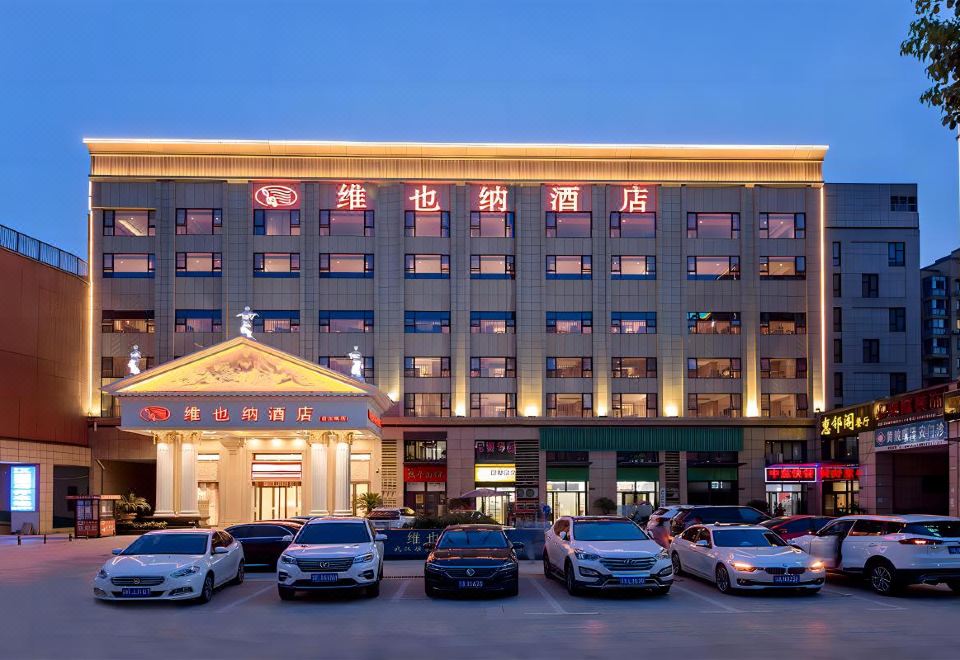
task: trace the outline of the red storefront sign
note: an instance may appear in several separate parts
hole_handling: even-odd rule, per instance
[[[897,418],[905,418],[912,417],[920,419],[942,415],[944,406],[944,395],[946,391],[946,385],[935,388],[921,391],[895,398],[881,401],[877,403],[876,415],[878,422],[882,425],[892,425]]]
[[[772,482],[817,482],[817,466],[802,466],[773,466],[765,468],[765,481],[769,483]]]
[[[146,422],[164,421],[169,419],[171,413],[169,409],[159,406],[148,406],[141,408],[139,415]]]
[[[542,186],[542,204],[545,211],[558,213],[569,212],[590,212],[592,208],[592,188],[589,184],[575,183],[573,184],[546,184]]]
[[[334,185],[336,196],[336,209],[349,211],[370,209],[368,201],[366,185],[364,183],[348,182]]]
[[[823,465],[820,469],[820,479],[823,481],[838,481],[836,480],[849,481],[858,480],[862,474],[862,468],[852,465],[843,466]]]
[[[446,482],[447,474],[447,469],[445,465],[440,465],[436,466],[404,466],[404,483],[415,482]]]
[[[470,189],[471,211],[482,212],[503,213],[508,211],[508,188],[505,184],[493,183],[485,183],[481,184],[471,184]]]
[[[368,418],[373,424],[379,428],[382,428],[382,422],[381,418],[372,412],[368,410]]]
[[[609,210],[622,213],[653,213],[657,211],[658,198],[658,185],[633,183],[629,184],[608,186],[607,201]]]
[[[404,184],[404,210],[420,212],[439,212],[449,210],[449,186],[429,183]]]
[[[252,202],[254,209],[299,209],[300,191],[299,182],[288,182],[258,182],[253,184]]]

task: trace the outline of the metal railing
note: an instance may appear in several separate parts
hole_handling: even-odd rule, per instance
[[[85,279],[88,275],[88,263],[77,256],[47,243],[21,233],[4,225],[0,225],[0,246],[24,256]]]

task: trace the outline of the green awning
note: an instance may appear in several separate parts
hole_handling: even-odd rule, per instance
[[[646,427],[602,426],[598,427],[545,427],[540,429],[540,450],[547,451],[743,451],[743,427]]]
[[[617,481],[634,481],[659,482],[659,468],[652,466],[647,467],[631,466],[618,466],[617,471]]]
[[[705,481],[736,481],[738,478],[738,471],[736,467],[728,466],[724,467],[688,467],[687,474],[688,481],[704,482]]]
[[[547,481],[564,481],[585,482],[589,481],[589,466],[557,466],[555,467],[547,466],[546,473],[546,477]]]

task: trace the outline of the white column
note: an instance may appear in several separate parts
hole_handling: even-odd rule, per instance
[[[173,504],[174,458],[173,453],[175,446],[175,435],[169,433],[162,436],[155,436],[156,454],[157,458],[156,467],[156,498],[154,516],[161,517],[169,517],[174,515]]]
[[[310,515],[329,515],[329,510],[327,500],[327,474],[328,470],[327,457],[327,440],[325,436],[310,436],[310,467],[311,489],[311,504]]]
[[[352,516],[352,506],[350,501],[351,489],[350,460],[350,440],[338,437],[336,446],[335,465],[335,507],[334,516]]]
[[[180,457],[181,461],[180,480],[180,515],[199,515],[197,485],[197,469],[199,434],[194,432],[189,434],[180,434]]]

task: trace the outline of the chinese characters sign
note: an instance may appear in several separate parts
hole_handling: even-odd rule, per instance
[[[470,189],[471,211],[497,213],[504,213],[509,211],[508,204],[508,190],[507,185],[491,183],[483,184],[471,184]]]
[[[404,466],[404,482],[408,483],[413,482],[446,482],[447,476],[447,469],[445,465],[438,465],[436,466]]]
[[[299,182],[257,182],[252,184],[253,194],[252,202],[255,209],[299,209],[300,191]]]
[[[542,187],[542,206],[548,212],[562,213],[567,212],[590,212],[592,208],[592,187],[588,184],[547,184]]]
[[[901,421],[912,421],[926,418],[939,417],[943,414],[945,385],[934,389],[926,390],[878,402],[876,416],[879,425],[891,425]]]
[[[475,480],[478,484],[483,483],[515,483],[516,471],[515,465],[491,465],[475,465]]]
[[[765,467],[765,481],[769,483],[772,482],[817,482],[817,466],[797,465],[798,466],[784,465]]]
[[[841,437],[855,435],[863,431],[874,430],[877,421],[872,404],[833,411],[820,415],[819,420],[819,431],[821,437]]]
[[[426,183],[422,184],[404,184],[404,210],[420,212],[437,212],[449,210],[449,186],[436,184]]]
[[[479,440],[475,442],[475,463],[486,463],[509,464],[515,462],[516,454],[516,445],[515,441],[507,441]]]
[[[947,423],[941,418],[927,420],[877,429],[874,443],[876,451],[887,451],[928,446],[943,445],[947,443]]]
[[[612,185],[607,187],[607,198],[608,208],[611,212],[630,213],[655,213],[657,209],[658,186],[649,184],[633,183],[634,184]]]

